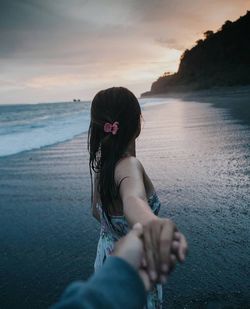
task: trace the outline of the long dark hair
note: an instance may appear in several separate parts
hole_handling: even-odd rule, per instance
[[[88,134],[88,150],[90,155],[89,160],[89,165],[91,177],[91,181],[92,203],[93,201],[93,186],[92,171],[97,172],[99,181],[98,186],[102,207],[111,225],[110,214],[113,209],[113,202],[118,196],[119,187],[115,184],[114,175],[115,167],[119,159],[123,157],[130,142],[140,134],[141,126],[141,109],[138,101],[134,94],[126,88],[122,87],[112,87],[98,92],[93,99],[91,107],[91,119]],[[107,121],[112,124],[117,121],[119,123],[117,134],[107,133],[104,130],[104,126]]]

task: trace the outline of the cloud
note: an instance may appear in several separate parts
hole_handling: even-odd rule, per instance
[[[51,60],[60,62],[60,58],[70,62],[69,58],[80,58],[89,62],[93,56],[95,61],[96,53],[100,56],[104,53],[120,52],[120,45],[126,49],[126,44],[130,44],[130,48],[138,49],[143,42],[160,44],[167,48],[183,49],[196,41],[189,40],[201,35],[203,31],[220,26],[228,16],[230,12],[237,16],[242,12],[241,5],[247,5],[249,1],[218,0],[205,3],[200,0],[187,1],[181,0],[177,1],[163,0],[129,0],[125,1],[117,0],[94,1],[80,0],[56,0],[52,1],[46,0],[41,1],[37,0],[2,0],[1,4],[0,17],[0,37],[1,41],[0,58],[16,58],[39,59],[47,61]],[[206,14],[201,14],[205,6]]]
[[[31,94],[43,98],[47,88],[65,87],[64,95],[73,91],[90,96],[106,85],[114,83],[120,83],[126,86],[130,85],[137,95],[150,87],[151,82],[165,71],[173,71],[177,69],[180,54],[187,48],[191,47],[197,39],[201,37],[203,32],[207,30],[217,30],[226,19],[234,20],[244,14],[249,5],[249,1],[217,0],[206,2],[199,0],[188,1],[152,0],[57,0],[1,0],[0,19],[0,93],[4,100],[11,101],[18,100],[22,95],[22,100],[32,100]],[[22,88],[22,92],[7,91],[9,81]],[[48,95],[48,100],[51,95],[52,91]]]

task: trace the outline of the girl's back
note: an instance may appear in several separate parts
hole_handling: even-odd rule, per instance
[[[139,160],[136,157],[135,140],[139,136],[141,129],[141,109],[138,101],[134,94],[127,89],[122,87],[114,87],[98,92],[92,101],[91,110],[91,119],[88,138],[88,147],[90,155],[89,165],[90,165],[91,180],[93,171],[95,175],[92,196],[93,214],[101,222],[100,237],[97,248],[97,254],[95,262],[95,270],[102,266],[106,259],[112,252],[116,241],[123,236],[127,234],[129,227],[138,222],[144,224],[149,221],[155,219],[160,209],[160,202],[156,194],[152,183]],[[152,309],[161,308],[162,294],[162,289],[161,285],[157,285],[148,297],[148,308]]]

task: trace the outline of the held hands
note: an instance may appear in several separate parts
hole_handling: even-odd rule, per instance
[[[143,228],[140,223],[136,223],[133,228],[126,236],[121,238],[120,240],[116,242],[114,250],[112,255],[118,256],[123,259],[127,262],[138,271],[141,278],[144,284],[146,290],[149,291],[152,285],[149,277],[146,270],[142,268],[142,260],[144,253],[144,249],[142,240]]]
[[[165,283],[168,276],[175,267],[177,261],[183,263],[187,254],[187,250],[188,248],[186,239],[184,235],[178,231],[176,226],[172,221],[168,219],[157,218],[149,222],[143,227],[144,256],[142,260],[142,265],[143,269],[146,269],[150,279],[152,283]]]
[[[175,266],[177,261],[182,262],[184,261],[187,253],[187,243],[184,235],[179,232],[174,224],[171,220],[158,218],[151,221],[142,227],[140,223],[135,224],[132,230],[124,237],[117,242],[113,254],[126,260],[131,265],[138,270],[145,287],[147,291],[155,284],[160,282],[165,283],[168,276]]]

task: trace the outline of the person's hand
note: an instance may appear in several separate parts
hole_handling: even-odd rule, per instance
[[[175,267],[177,261],[182,262],[184,261],[187,253],[187,243],[183,234],[178,231],[175,225],[171,220],[165,219],[157,219],[149,222],[143,227],[140,223],[136,223],[128,234],[117,242],[114,249],[113,254],[114,255],[122,258],[138,271],[146,290],[149,291],[154,284],[158,282],[165,283],[168,276]]]
[[[154,283],[158,282],[165,283],[168,275],[175,267],[177,261],[184,262],[187,251],[187,243],[184,235],[179,232],[176,227],[174,223],[168,219],[164,219],[158,218],[151,221],[144,225],[143,230],[143,235],[145,254],[145,258],[143,262],[144,267],[146,267],[151,280]]]
[[[130,265],[136,269],[140,268],[143,251],[143,246],[141,238],[143,231],[142,225],[140,223],[136,223],[133,227],[131,231],[124,237],[123,237],[118,241],[116,242],[115,247],[113,253],[113,255],[120,257],[127,261]]]
[[[142,268],[142,258],[144,254],[143,242],[142,241],[143,228],[140,223],[136,223],[131,230],[126,236],[121,238],[120,240],[116,242],[114,250],[112,255],[117,256],[123,259],[127,262],[133,267],[137,270],[144,284],[146,290],[149,291],[151,287],[151,283],[150,279],[146,270]]]
[[[185,261],[186,256],[188,252],[188,248],[187,241],[185,237],[181,232],[177,231],[174,234],[173,240],[171,248],[171,252],[175,255],[178,261],[182,263]]]

